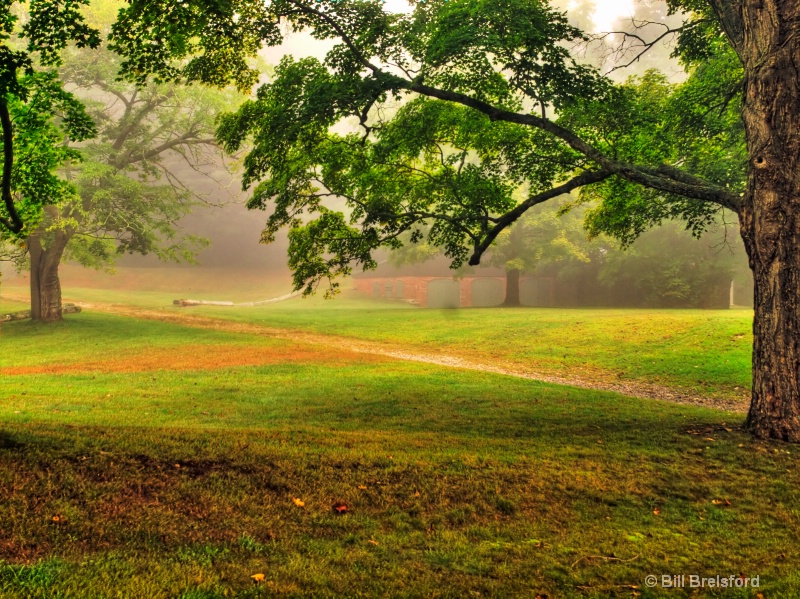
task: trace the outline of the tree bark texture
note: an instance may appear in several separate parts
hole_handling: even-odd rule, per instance
[[[53,233],[52,242],[45,248],[42,243],[40,230],[27,237],[31,266],[30,286],[31,290],[31,319],[45,322],[55,322],[63,319],[60,282],[58,268],[70,236],[67,231],[57,230]]]
[[[757,436],[800,442],[800,1],[744,0],[735,4],[742,19],[743,37],[737,49],[745,69],[745,90],[743,115],[750,159],[747,190],[740,212],[741,229],[754,279],[754,329],[752,401],[747,421],[748,428]]]
[[[520,281],[521,271],[517,269],[508,269],[506,272],[506,291],[503,306],[510,307],[517,307],[521,306],[520,286]]]

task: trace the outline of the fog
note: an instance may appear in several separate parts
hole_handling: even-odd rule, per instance
[[[674,223],[664,231],[648,233],[627,252],[621,252],[615,243],[584,240],[592,259],[581,261],[543,262],[521,272],[522,303],[532,305],[592,306],[721,307],[732,297],[737,304],[750,305],[751,283],[742,246],[735,233],[711,230],[701,239],[694,239]],[[176,177],[194,193],[199,203],[179,224],[183,232],[209,239],[211,245],[197,253],[196,264],[163,263],[151,255],[123,255],[117,263],[118,277],[79,275],[79,267],[72,265],[64,269],[63,281],[67,297],[71,284],[114,287],[137,276],[155,269],[171,269],[176,273],[172,287],[161,278],[147,274],[159,289],[179,293],[196,291],[236,301],[283,293],[291,287],[285,231],[269,246],[259,242],[268,213],[244,207],[249,193],[241,189],[237,160],[221,160],[205,174],[189,167],[180,157],[174,156],[165,161]],[[398,280],[408,289],[415,278],[470,281],[485,279],[486,297],[502,298],[508,269],[496,261],[478,268],[451,270],[447,259],[437,254],[426,260],[399,264],[384,252],[376,256],[381,264],[375,273],[355,272],[355,279],[344,283],[344,288],[377,300],[426,302],[397,296]],[[597,33],[619,29],[630,17],[672,25],[676,17],[667,17],[663,3],[634,3],[629,0],[591,3],[562,0],[557,4],[567,11],[575,24]],[[288,34],[283,45],[263,50],[261,56],[267,64],[276,64],[284,55],[324,57],[334,43],[315,40],[306,32]],[[612,76],[621,80],[656,67],[678,80],[683,72],[670,56],[671,48],[666,45],[648,53]],[[583,58],[607,70],[616,63],[629,61],[637,49],[618,55],[611,51],[621,40],[614,34],[582,49]],[[675,261],[659,275],[649,262],[653,247],[662,247],[666,242]],[[647,273],[649,284],[656,291],[648,292],[625,272]],[[5,284],[24,285],[26,275],[16,276],[5,264]],[[407,7],[397,0],[388,3],[396,11]],[[350,124],[338,126],[345,133]],[[264,280],[263,291],[259,290],[259,280]],[[429,304],[448,304],[438,299]],[[233,277],[222,275],[226,273],[238,273]]]

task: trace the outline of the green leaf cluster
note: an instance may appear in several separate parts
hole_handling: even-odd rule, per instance
[[[486,234],[496,217],[518,205],[514,194],[522,187],[541,190],[575,168],[576,156],[558,144],[552,144],[537,131],[494,122],[485,116],[459,105],[417,98],[398,107],[390,119],[373,121],[365,134],[333,134],[329,129],[349,107],[336,104],[341,92],[340,84],[321,63],[312,58],[297,61],[287,57],[277,66],[275,82],[261,87],[256,98],[221,120],[217,135],[227,150],[235,151],[246,138],[252,139],[252,148],[245,161],[245,185],[256,183],[248,207],[271,210],[263,240],[271,242],[282,227],[290,226],[290,265],[294,269],[296,285],[310,291],[321,281],[349,273],[353,263],[369,268],[376,265],[371,253],[382,246],[397,248],[406,240],[415,244],[425,237],[427,243],[442,248],[456,268],[468,260],[470,248]]]
[[[267,4],[253,1],[174,0],[158,4],[141,0],[126,9],[114,32],[116,47],[126,55],[125,72],[131,78],[181,78],[212,83],[250,84],[255,78],[241,67],[261,43],[276,44],[282,39],[279,23],[334,43],[324,60],[285,58],[254,99],[220,121],[217,137],[229,152],[253,144],[245,162],[244,186],[252,191],[249,207],[270,211],[263,241],[272,241],[280,227],[290,227],[290,261],[296,273],[295,284],[309,292],[321,281],[349,273],[353,265],[374,266],[373,251],[422,241],[443,250],[454,266],[477,261],[490,243],[504,239],[504,230],[533,206],[582,185],[590,233],[612,235],[627,245],[648,229],[668,219],[680,219],[697,236],[718,218],[721,207],[735,209],[744,184],[746,150],[739,115],[741,69],[706,2],[671,0],[669,9],[689,11],[676,51],[689,72],[688,81],[676,86],[655,71],[618,85],[575,57],[571,49],[587,37],[545,0],[435,0],[413,3],[410,14],[392,14],[378,0],[277,0]],[[232,53],[232,60],[206,68],[196,67],[219,46]]]
[[[80,11],[89,0],[30,0],[26,6],[14,0],[1,0],[0,5],[0,118],[3,122],[3,155],[2,200],[0,204],[0,238],[19,243],[38,225],[44,206],[58,202],[74,193],[74,189],[60,177],[57,171],[80,159],[80,155],[64,142],[80,142],[94,135],[95,127],[80,101],[64,89],[54,68],[61,64],[61,52],[71,43],[79,47],[95,47],[100,43],[99,31],[87,25]]]
[[[8,227],[0,227],[2,237],[15,243],[22,242],[29,232],[35,228],[41,218],[42,207],[73,197],[76,189],[58,172],[66,166],[81,161],[82,154],[64,142],[81,142],[95,135],[95,124],[81,102],[71,93],[65,91],[56,73],[52,72],[33,72],[18,79],[19,90],[24,90],[24,100],[19,96],[7,95],[7,105],[13,125],[13,150],[15,158],[11,171],[10,186],[15,200],[14,204],[16,211],[25,225],[24,229],[16,232]],[[0,218],[4,222],[11,221],[11,215],[4,204],[0,204]]]

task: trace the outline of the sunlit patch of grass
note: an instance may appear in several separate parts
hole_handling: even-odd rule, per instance
[[[125,358],[138,353],[159,349],[172,349],[179,355],[184,354],[187,361],[191,360],[191,353],[186,352],[187,347],[226,345],[235,345],[251,347],[286,347],[285,342],[265,337],[248,338],[240,334],[228,333],[121,316],[111,316],[89,311],[76,315],[69,315],[63,322],[46,324],[24,321],[7,323],[3,329],[4,343],[13,344],[15,352],[4,352],[0,357],[0,366],[10,367],[52,364],[72,364],[101,359]]]
[[[51,588],[59,579],[66,566],[63,562],[57,559],[47,559],[31,565],[11,564],[0,561],[0,593],[24,593],[26,597],[33,599],[41,597],[43,599],[59,596],[51,593]]]

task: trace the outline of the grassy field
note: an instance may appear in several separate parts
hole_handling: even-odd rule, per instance
[[[485,374],[404,362],[252,334],[224,332],[88,311],[51,327],[16,321],[1,327],[0,438],[0,598],[63,598],[378,597],[667,597],[676,593],[644,586],[646,574],[759,575],[763,597],[800,597],[800,479],[794,447],[756,442],[740,431],[741,415]],[[667,349],[677,350],[646,376],[689,385],[693,376],[721,394],[729,392],[726,376],[746,377],[730,363],[745,360],[747,313],[494,311],[480,310],[449,313],[342,302],[320,314],[315,301],[247,311],[205,310],[201,313],[421,347],[431,351],[545,361],[554,357],[537,346],[560,342],[554,367],[583,360],[599,370],[636,369],[602,346],[609,340],[641,366]],[[755,597],[749,591],[704,591],[692,596]],[[625,321],[636,336],[611,335]],[[666,372],[685,361],[687,372]]]
[[[170,306],[175,299],[186,298],[244,302],[261,300],[287,293],[291,287],[291,277],[262,272],[257,269],[187,268],[118,268],[114,274],[84,268],[74,264],[62,264],[59,269],[62,287],[66,301],[123,303],[140,307],[155,308]],[[2,281],[5,295],[28,296],[28,275],[19,276],[12,270],[5,273]]]
[[[517,309],[425,310],[338,297],[323,307],[318,306],[322,300],[295,300],[285,304],[254,308],[210,308],[191,309],[195,313],[286,328],[347,336],[399,346],[505,364],[517,369],[606,381],[635,379],[712,396],[732,398],[745,396],[750,388],[750,368],[752,337],[752,311],[646,310]]]
[[[122,269],[118,279],[73,269],[67,274],[75,284],[92,287],[64,287],[67,301],[100,302],[204,316],[370,341],[387,347],[454,356],[500,365],[519,372],[533,372],[602,383],[637,381],[685,393],[745,402],[751,385],[752,310],[648,310],[508,309],[422,310],[400,302],[364,300],[346,292],[334,299],[300,298],[268,306],[224,308],[200,307],[187,309],[173,308],[171,300],[181,297],[243,301],[266,298],[288,292],[288,282],[282,279],[266,279],[259,288],[257,274],[228,273],[224,276],[212,269]],[[21,281],[7,287],[16,298],[26,293]]]

